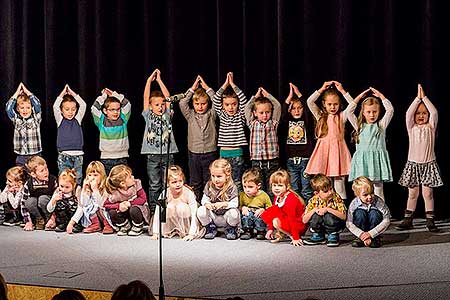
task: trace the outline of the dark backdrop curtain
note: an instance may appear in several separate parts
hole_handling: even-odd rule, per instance
[[[42,130],[44,153],[52,173],[57,173],[56,126],[50,107],[66,82],[81,95],[90,106],[103,88],[108,87],[125,94],[133,104],[130,124],[130,164],[137,176],[146,181],[145,159],[140,153],[144,122],[141,116],[143,90],[146,79],[156,66],[161,70],[163,79],[173,94],[185,91],[200,73],[214,90],[221,85],[228,71],[233,71],[238,84],[249,98],[261,85],[283,102],[288,93],[288,82],[295,82],[306,97],[320,87],[325,80],[338,79],[354,97],[370,85],[376,87],[391,100],[395,108],[395,114],[387,133],[387,142],[396,181],[407,159],[408,139],[404,123],[406,109],[417,93],[417,83],[422,82],[426,93],[439,110],[440,118],[436,147],[437,158],[446,186],[435,190],[436,208],[438,215],[448,217],[450,205],[445,197],[448,192],[449,149],[448,142],[448,88],[450,81],[447,43],[448,13],[446,1],[281,1],[157,1],[37,1],[16,1],[0,0],[0,96],[5,103],[22,80],[40,99],[43,107]],[[0,114],[0,127],[2,140],[0,173],[3,178],[6,171],[14,162],[12,139],[13,127],[2,108]],[[85,164],[99,157],[98,146],[98,132],[88,111],[83,122],[85,137]],[[394,216],[400,217],[407,198],[407,191],[394,182],[385,185],[386,198]],[[175,106],[174,128],[177,144],[182,152],[175,159],[186,169],[186,123]],[[423,211],[423,205],[419,199],[418,211]]]

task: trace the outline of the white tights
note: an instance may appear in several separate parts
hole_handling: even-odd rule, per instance
[[[383,199],[383,200],[385,199],[384,196],[383,182],[375,182],[373,183],[374,187],[374,194]]]
[[[433,190],[431,187],[427,187],[422,185],[422,195],[424,199],[425,205],[425,212],[434,211],[434,205]],[[417,186],[412,188],[408,188],[408,196],[407,207],[406,209],[410,211],[415,211],[419,194],[419,186]]]
[[[332,177],[333,184],[335,191],[339,194],[342,199],[347,199],[346,191],[345,186],[345,177],[341,176],[342,177]]]

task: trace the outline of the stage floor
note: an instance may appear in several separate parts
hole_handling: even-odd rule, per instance
[[[212,299],[224,299],[228,297],[239,296],[245,299],[358,299],[450,299],[450,220],[437,222],[443,232],[432,234],[426,231],[423,219],[415,222],[415,229],[408,232],[399,232],[390,228],[384,236],[384,246],[379,249],[352,248],[350,242],[352,238],[348,232],[341,233],[342,245],[337,248],[328,248],[324,245],[295,247],[286,243],[272,244],[267,241],[228,241],[224,238],[218,237],[212,241],[202,240],[189,242],[163,239],[164,279],[166,295],[184,297],[198,297]],[[158,242],[151,240],[146,234],[139,237],[119,237],[115,235],[105,236],[101,234],[82,234],[70,235],[45,231],[23,232],[21,228],[0,226],[0,271],[9,283],[112,291],[118,285],[137,279],[147,282],[156,295],[159,287]]]

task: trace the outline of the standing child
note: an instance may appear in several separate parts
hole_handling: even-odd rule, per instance
[[[65,232],[70,220],[75,213],[79,202],[81,191],[81,187],[77,184],[76,180],[77,176],[76,171],[72,169],[66,169],[59,175],[58,180],[58,187],[55,191],[51,199],[47,205],[47,209],[50,214],[54,212],[55,216],[56,225],[55,232]],[[47,224],[48,228],[52,224]]]
[[[28,159],[35,155],[39,155],[42,151],[40,128],[40,124],[42,119],[41,114],[41,107],[39,99],[28,90],[21,81],[16,91],[6,105],[6,113],[13,123],[14,127],[14,137],[13,141],[14,147],[14,151],[17,155],[16,162],[17,165],[25,165]]]
[[[241,212],[241,220],[243,232],[240,237],[241,240],[247,240],[254,236],[254,232],[256,229],[256,239],[261,240],[265,240],[266,226],[260,215],[268,208],[272,206],[269,196],[261,188],[262,183],[260,173],[258,168],[252,168],[246,171],[245,171],[242,177],[242,184],[244,191],[239,193],[239,205]]]
[[[303,100],[302,95],[295,84],[289,83],[290,89],[289,94],[284,103],[282,111],[282,133],[286,139],[287,170],[290,174],[292,190],[298,193],[301,197],[307,201],[313,196],[313,191],[310,184],[310,179],[309,175],[305,173],[305,170],[314,147],[313,125],[313,121],[310,116],[310,113]]]
[[[390,162],[389,155],[386,149],[385,132],[392,118],[394,111],[392,104],[386,97],[377,90],[371,87],[360,94],[349,104],[348,119],[354,129],[353,138],[356,144],[356,150],[352,158],[349,182],[360,176],[366,176],[373,182],[375,194],[384,200],[383,182],[392,182],[392,172]],[[358,119],[354,114],[357,104],[363,99]],[[385,114],[379,121],[380,109],[380,98],[385,109]]]
[[[213,98],[213,106],[219,118],[219,131],[217,144],[220,148],[220,157],[228,160],[232,167],[232,174],[233,180],[237,187],[238,191],[242,191],[242,186],[241,181],[245,163],[243,147],[248,145],[244,130],[245,124],[245,117],[244,108],[248,101],[243,92],[235,85],[233,78],[233,73],[229,71],[225,82],[222,86],[216,93]]]
[[[23,195],[23,187],[26,180],[26,173],[22,166],[16,166],[9,169],[6,174],[6,178],[7,180],[5,189],[1,192],[0,197],[0,225],[2,224],[10,226],[19,225],[21,221],[20,214],[19,210]]]
[[[171,111],[170,103],[165,101],[170,95],[160,76],[160,72],[157,68],[150,76],[147,81],[144,92],[144,97],[143,110],[142,114],[146,122],[141,152],[141,154],[147,154],[147,172],[149,179],[149,192],[150,208],[151,212],[155,211],[156,202],[158,197],[162,190],[163,180],[167,166],[173,163],[173,154],[178,152],[173,133],[172,131],[171,118],[173,111]],[[157,82],[161,90],[151,91],[151,85],[153,81]],[[166,161],[167,157],[167,148],[170,141],[169,162]]]
[[[240,224],[240,216],[238,206],[238,193],[237,188],[234,183],[231,176],[232,172],[230,163],[225,159],[221,158],[214,161],[210,166],[210,171],[211,177],[205,187],[201,204],[203,205],[198,208],[197,213],[198,218],[201,224],[206,227],[205,239],[213,239],[217,234],[217,228],[221,227],[226,229],[226,239],[233,240],[237,239],[238,227]]]
[[[77,184],[81,185],[83,161],[83,146],[84,142],[83,137],[83,133],[81,125],[86,109],[86,104],[83,99],[70,88],[67,83],[53,105],[53,112],[58,127],[57,132],[58,163],[59,175],[66,169],[74,169],[76,172],[77,178]]]
[[[295,246],[299,246],[303,244],[300,238],[306,230],[306,227],[301,218],[305,208],[304,200],[294,192],[291,190],[289,173],[285,170],[279,170],[270,175],[270,184],[275,198],[272,206],[262,213],[261,217],[268,226],[268,230],[265,237],[273,243],[280,242],[284,237],[285,234],[291,238],[291,244]],[[274,229],[278,231],[274,234]]]
[[[132,171],[127,165],[119,165],[114,167],[113,167],[106,181],[106,189],[109,195],[104,204],[105,209],[109,214],[114,225],[119,227],[118,236],[123,236],[127,235],[132,236],[140,236],[143,232],[144,221],[149,224],[150,217],[146,194],[142,187],[140,180],[133,177]]]
[[[163,237],[171,238],[177,235],[185,241],[189,241],[201,237],[197,216],[197,210],[198,204],[196,200],[195,195],[191,189],[184,184],[185,178],[183,171],[179,166],[173,165],[168,168],[168,188],[165,193],[166,201],[167,205],[166,210],[166,221],[162,227],[162,233]],[[153,222],[153,234],[152,239],[159,239],[159,213],[160,207],[158,206],[154,215]],[[164,197],[164,194],[161,194],[160,198]]]
[[[193,188],[197,201],[201,201],[201,194],[205,185],[209,178],[209,165],[217,158],[217,147],[216,142],[217,138],[216,127],[216,113],[210,109],[211,98],[214,96],[214,91],[208,86],[199,74],[194,83],[179,104],[180,109],[188,124],[188,162],[190,177],[190,184]],[[192,97],[192,108],[188,105]]]
[[[279,166],[278,158],[279,154],[278,138],[277,131],[281,115],[281,105],[275,98],[260,86],[256,95],[252,97],[250,101],[245,108],[245,115],[247,123],[250,129],[250,156],[252,167],[258,167],[261,171],[262,183],[262,189],[270,194],[272,193],[268,189],[270,185],[269,180],[270,174],[277,170]]]
[[[303,223],[309,223],[310,230],[312,233],[312,237],[304,241],[306,245],[314,245],[327,243],[327,246],[331,247],[335,247],[339,246],[339,232],[345,228],[346,212],[346,208],[344,202],[341,198],[338,193],[333,190],[331,179],[323,174],[317,174],[312,178],[311,183],[315,195],[309,201],[303,216]],[[328,234],[327,239],[325,239],[325,234]]]
[[[389,209],[382,198],[374,194],[374,185],[368,177],[361,176],[353,180],[352,188],[356,196],[356,197],[351,203],[348,210],[348,215],[346,225],[350,232],[356,236],[356,238],[352,243],[353,247],[365,247],[377,248],[381,246],[381,241],[380,236],[388,227],[390,223],[390,213]]]
[[[350,172],[351,156],[344,138],[344,126],[347,119],[348,111],[341,111],[341,102],[339,94],[340,92],[350,104],[353,100],[348,92],[347,93],[339,82],[335,81],[329,81],[324,83],[322,87],[308,98],[307,104],[317,121],[315,133],[318,140],[310,160],[305,171],[308,174],[324,174],[332,179],[335,190],[339,194],[342,199],[346,199],[345,178]],[[320,108],[314,103],[322,94],[322,108]]]
[[[100,158],[105,168],[106,173],[108,174],[113,166],[120,164],[127,164],[127,161],[129,145],[127,125],[131,114],[131,104],[123,95],[106,88],[102,90],[102,95],[97,98],[91,108],[91,110],[95,124],[99,129],[100,134],[99,139],[99,148],[101,152]]]
[[[399,181],[399,184],[408,188],[408,199],[404,219],[395,229],[405,230],[413,228],[413,214],[416,208],[420,187],[422,188],[422,194],[425,203],[426,221],[426,226],[430,232],[435,232],[439,231],[434,222],[434,207],[433,188],[438,187],[443,185],[436,159],[434,149],[436,132],[438,121],[438,111],[425,94],[421,85],[419,83],[417,96],[414,100],[406,112],[406,126],[408,131],[409,143],[408,160]]]
[[[45,226],[46,222],[49,218],[50,214],[47,209],[47,205],[57,186],[57,182],[56,177],[50,174],[49,173],[46,162],[41,156],[33,156],[27,162],[26,167],[30,177],[24,185],[24,188],[21,209],[25,224],[24,230],[29,231],[33,231],[33,221],[35,222],[37,230],[43,230]]]

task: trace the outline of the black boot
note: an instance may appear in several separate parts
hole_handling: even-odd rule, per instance
[[[243,230],[245,231],[241,234],[240,239],[243,240],[248,240],[252,237],[251,232],[252,231],[248,228],[244,228]]]
[[[434,212],[432,211],[427,211],[426,214],[426,226],[430,232],[438,232],[440,231],[438,227],[435,225],[434,220]]]
[[[396,229],[401,231],[406,230],[412,229],[413,227],[413,214],[414,212],[409,210],[405,210],[405,214],[404,218],[400,224],[395,227]]]

